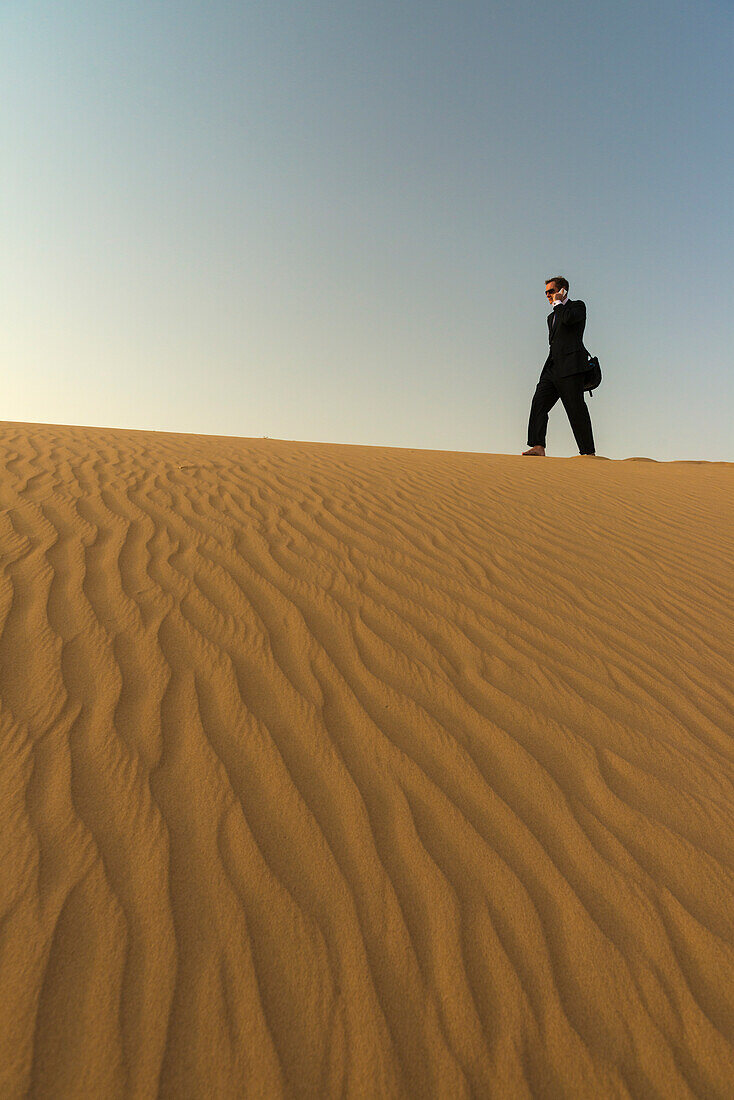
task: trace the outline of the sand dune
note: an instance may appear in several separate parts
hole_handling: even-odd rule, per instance
[[[529,458],[7,423],[0,425],[0,1095],[4,1097],[731,1097],[734,1079],[734,632],[734,464]]]

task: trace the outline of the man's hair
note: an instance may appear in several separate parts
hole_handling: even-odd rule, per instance
[[[569,282],[562,276],[557,276],[545,280],[545,285],[552,282],[556,284],[557,289],[565,289],[567,292],[569,288]]]

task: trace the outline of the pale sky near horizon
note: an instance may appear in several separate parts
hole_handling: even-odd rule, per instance
[[[734,222],[734,12],[720,1],[602,4],[425,0],[273,0],[267,3],[69,0],[7,3],[0,7],[0,128],[3,214],[0,319],[3,384],[0,420],[517,454],[525,448],[530,401],[547,353],[545,278],[561,273],[587,305],[586,347],[600,359],[605,380],[588,403],[599,455],[734,461],[732,341]],[[548,454],[573,455],[577,449],[560,400],[549,415]]]

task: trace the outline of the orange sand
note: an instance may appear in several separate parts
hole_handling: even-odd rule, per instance
[[[87,1097],[731,1097],[734,1090],[734,675],[734,464],[468,454],[7,423],[0,425],[0,975],[0,1096]]]

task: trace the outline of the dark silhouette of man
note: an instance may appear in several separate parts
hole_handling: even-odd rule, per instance
[[[595,455],[595,449],[590,415],[584,398],[583,373],[588,367],[588,355],[582,340],[586,319],[586,304],[580,300],[572,301],[568,296],[569,282],[562,275],[545,281],[545,293],[554,308],[547,318],[550,350],[538,381],[532,401],[528,427],[528,449],[523,455],[544,456],[549,412],[560,396],[581,455]]]

